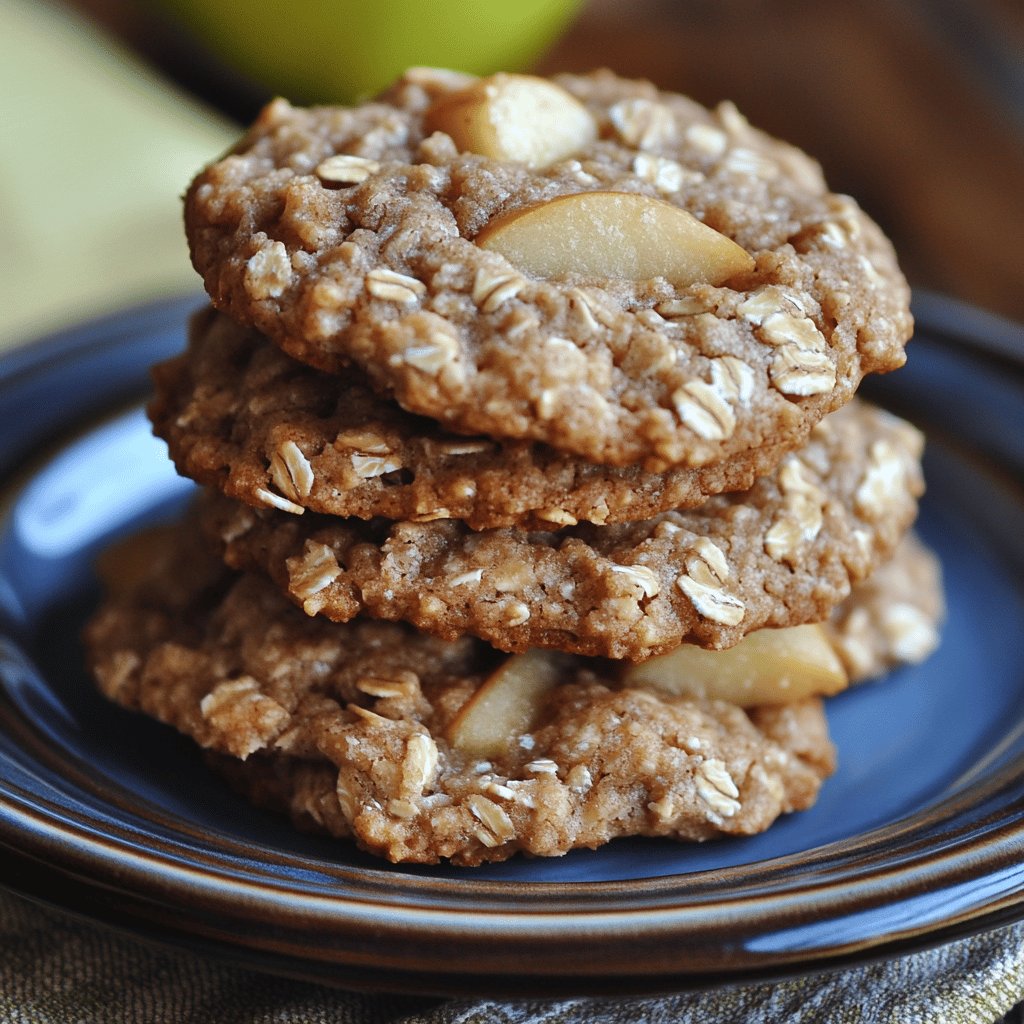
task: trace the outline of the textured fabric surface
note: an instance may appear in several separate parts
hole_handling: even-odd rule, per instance
[[[514,1024],[583,1024],[590,1021],[656,1024],[732,1024],[818,1021],[838,1024],[990,1024],[1009,1011],[1024,995],[1024,925],[1016,925],[896,960],[814,978],[649,999],[509,1001],[477,1000],[440,1001],[406,996],[354,993],[278,978],[146,944],[2,892],[0,896],[0,1021],[18,1024],[140,1024],[186,1021],[196,1024]]]

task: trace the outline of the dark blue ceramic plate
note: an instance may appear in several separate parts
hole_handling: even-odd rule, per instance
[[[624,841],[550,861],[522,859],[477,870],[389,868],[339,842],[300,836],[275,817],[251,810],[208,774],[192,744],[167,729],[108,705],[95,694],[81,666],[78,633],[96,598],[91,559],[113,535],[179,511],[192,486],[176,477],[140,410],[150,363],[181,348],[190,299],[135,310],[29,347],[0,361],[0,474],[9,498],[0,527],[0,877],[8,887],[155,938],[225,955],[253,966],[341,984],[428,991],[547,992],[652,991],[795,973],[891,954],[1024,916],[1024,492],[1024,337],[1019,329],[932,296],[918,303],[919,327],[908,368],[865,389],[877,399],[920,423],[930,434],[920,530],[943,560],[950,613],[941,648],[928,663],[832,699],[828,712],[841,763],[813,810],[784,820],[760,837],[690,846],[658,841]]]

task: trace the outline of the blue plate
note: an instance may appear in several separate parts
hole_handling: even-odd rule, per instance
[[[141,411],[149,364],[180,349],[191,298],[135,310],[21,350],[0,362],[1,475],[9,500],[0,528],[0,875],[11,888],[131,929],[273,970],[333,983],[427,991],[589,992],[678,988],[805,971],[922,945],[1024,915],[1024,644],[1024,496],[1017,486],[1024,470],[1024,340],[1019,329],[929,295],[917,304],[919,327],[907,369],[867,385],[864,392],[925,427],[930,437],[920,531],[944,562],[949,613],[940,650],[926,663],[831,699],[828,717],[841,764],[812,810],[782,820],[761,836],[693,845],[633,839],[551,860],[517,860],[478,869],[388,867],[337,841],[302,836],[271,815],[251,810],[208,774],[192,744],[162,726],[110,706],[96,695],[82,667],[78,633],[97,597],[91,560],[109,538],[143,523],[177,515],[193,486],[177,477]]]

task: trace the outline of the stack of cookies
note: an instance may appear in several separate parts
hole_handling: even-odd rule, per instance
[[[936,562],[908,533],[921,489],[921,436],[910,426],[853,398],[863,374],[897,369],[911,330],[907,289],[886,238],[849,198],[830,194],[811,159],[753,129],[729,103],[713,110],[605,72],[553,81],[506,74],[484,79],[414,68],[380,99],[355,108],[297,109],[275,100],[231,153],[199,174],[185,199],[188,242],[213,304],[193,319],[187,353],[156,368],[151,417],[180,471],[206,486],[194,512],[147,550],[147,571],[115,589],[88,629],[90,656],[103,693],[189,733],[252,798],[395,861],[478,863],[522,852],[552,856],[628,834],[697,839],[763,830],[781,813],[809,807],[834,764],[821,697],[931,651],[941,608]]]

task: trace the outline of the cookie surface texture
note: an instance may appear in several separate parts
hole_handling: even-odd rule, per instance
[[[535,699],[525,726],[510,730],[505,747],[485,760],[451,742],[452,723],[505,658],[471,637],[448,643],[399,624],[362,620],[343,625],[306,617],[261,576],[231,577],[212,556],[200,554],[188,527],[173,534],[148,561],[147,576],[105,604],[87,629],[87,647],[101,689],[108,698],[173,726],[234,764],[230,774],[254,799],[289,809],[299,822],[354,839],[360,846],[394,861],[476,863],[507,858],[519,850],[543,857],[599,845],[623,834],[697,839],[762,831],[780,814],[810,806],[835,760],[820,701],[744,710],[722,702],[695,700],[618,688],[607,666],[573,657],[562,660],[556,684]]]
[[[710,498],[700,508],[665,513],[643,522],[531,532],[509,529],[474,531],[455,521],[416,523],[361,522],[248,508],[212,492],[204,496],[204,529],[220,543],[229,565],[265,571],[307,613],[345,621],[363,612],[385,619],[402,619],[450,640],[468,632],[508,651],[541,646],[582,654],[641,660],[687,642],[726,648],[757,628],[821,621],[849,594],[851,583],[864,578],[891,554],[914,518],[922,483],[919,461],[923,439],[917,429],[885,412],[856,401],[819,424],[805,448],[786,457],[774,475],[759,479],[749,491]]]
[[[863,374],[898,368],[911,327],[907,288],[887,240],[851,199],[829,193],[817,166],[800,152],[755,130],[727,103],[710,112],[687,99],[605,73],[556,79],[567,102],[555,105],[553,137],[565,127],[564,110],[583,108],[594,130],[579,132],[577,147],[538,167],[475,135],[456,143],[448,107],[478,86],[446,74],[419,72],[406,77],[377,101],[353,108],[294,109],[282,101],[271,103],[233,152],[198,175],[185,200],[191,256],[215,305],[266,334],[296,359],[333,372],[357,364],[379,392],[456,433],[536,441],[594,462],[659,470],[710,465],[773,445],[798,446],[821,417],[850,400]],[[663,250],[644,244],[644,232],[674,238]]]
[[[697,469],[677,468],[656,475],[639,466],[613,467],[593,464],[538,443],[455,435],[375,394],[355,367],[330,376],[291,359],[257,333],[238,326],[223,315],[205,311],[192,318],[189,351],[154,368],[156,395],[148,408],[158,435],[164,438],[181,473],[256,507],[279,507],[300,514],[305,509],[338,516],[406,520],[459,519],[475,529],[506,526],[548,529],[581,521],[604,523],[643,519],[668,509],[699,505],[709,494],[746,489],[758,473],[771,471],[788,446],[766,445],[756,452]]]

